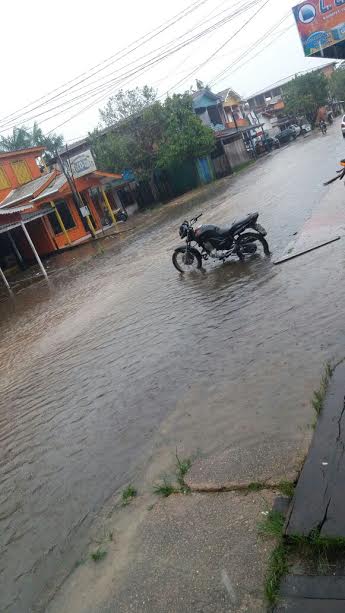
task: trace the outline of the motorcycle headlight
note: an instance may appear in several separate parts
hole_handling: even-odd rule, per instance
[[[185,238],[186,237],[188,232],[188,228],[185,223],[180,226],[179,232],[181,239]]]

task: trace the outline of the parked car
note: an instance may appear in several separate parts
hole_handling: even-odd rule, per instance
[[[301,125],[301,131],[302,135],[306,135],[304,134],[311,132],[312,128],[310,123],[306,122]]]
[[[269,135],[265,135],[264,140],[263,138],[263,143],[266,149],[266,150],[270,150],[280,148],[281,145],[279,139],[275,137],[270,137]]]
[[[297,136],[295,130],[291,127],[289,127],[276,134],[276,136],[280,143],[280,144],[285,143],[292,142],[290,141],[296,140]]]
[[[301,134],[302,130],[300,126],[296,124],[292,124],[290,127],[294,129],[297,137]]]
[[[342,119],[341,128],[343,136],[344,139],[345,137],[345,114]]]

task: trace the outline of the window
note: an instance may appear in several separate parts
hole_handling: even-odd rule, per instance
[[[31,181],[32,177],[28,166],[24,159],[21,161],[13,162],[11,165],[12,168],[19,184],[22,185]]]
[[[63,200],[55,203],[56,208],[60,215],[66,230],[73,229],[76,225],[70,211],[67,203]],[[48,215],[48,217],[54,232],[57,235],[62,233],[62,230],[58,220],[55,212],[53,212]]]
[[[3,167],[0,166],[0,190],[5,189],[10,187],[10,183],[7,176],[5,171]]]

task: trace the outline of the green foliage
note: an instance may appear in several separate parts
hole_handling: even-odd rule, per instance
[[[323,407],[324,401],[331,377],[333,372],[331,366],[327,363],[325,367],[325,370],[321,380],[319,389],[314,392],[312,401],[312,405],[315,410],[317,415],[319,416],[321,412]]]
[[[177,458],[176,471],[177,481],[179,485],[181,493],[185,494],[189,494],[190,490],[189,486],[185,482],[185,477],[189,470],[192,464],[191,459],[188,458],[181,460],[178,455],[176,450],[176,460]]]
[[[140,96],[139,100],[133,95],[131,106],[131,114],[125,118],[125,111],[122,107],[123,101],[132,92],[122,92],[120,101],[116,96],[112,100],[112,112],[108,114],[105,121],[112,125],[112,130],[105,133],[98,129],[89,135],[91,146],[98,166],[102,171],[119,172],[126,168],[131,168],[139,180],[152,180],[154,171],[158,169],[168,169],[171,165],[209,154],[214,147],[215,138],[211,129],[203,125],[193,110],[191,97],[187,94],[173,96],[162,103],[152,100],[153,92],[152,88],[148,88],[147,97]],[[111,124],[115,117],[116,122]],[[118,120],[123,117],[123,121]],[[151,100],[150,104],[146,101]]]
[[[209,128],[205,126],[195,114],[193,110],[191,97],[187,94],[181,95],[174,95],[166,100],[163,107],[164,111],[164,124],[163,137],[158,150],[157,164],[160,168],[167,169],[174,163],[188,160],[198,157],[202,157],[209,154],[213,149],[215,145],[215,139],[213,131]]]
[[[270,557],[265,584],[265,592],[267,600],[271,604],[275,604],[277,600],[281,581],[282,578],[288,571],[287,551],[282,540],[279,543],[273,551]]]
[[[140,113],[155,102],[157,97],[157,91],[146,85],[142,88],[137,87],[134,89],[125,91],[121,89],[118,93],[111,97],[109,99],[104,109],[100,109],[99,112],[103,123],[108,127],[112,126],[117,123],[136,114]]]
[[[106,557],[107,553],[107,551],[103,549],[99,548],[97,550],[91,553],[91,559],[96,563],[100,562],[101,561]]]
[[[123,505],[128,505],[131,501],[133,498],[137,496],[137,490],[131,485],[127,486],[122,493],[122,501]]]
[[[345,63],[343,62],[338,69],[334,71],[330,79],[330,90],[333,97],[341,101],[345,100]]]
[[[326,77],[320,72],[315,71],[304,75],[297,76],[290,82],[284,86],[283,94],[287,112],[296,116],[305,116],[312,125],[314,126],[319,108],[327,103],[329,93],[328,88],[328,83]]]
[[[259,525],[259,534],[267,536],[274,536],[280,538],[282,534],[283,528],[285,522],[283,514],[276,511],[270,511],[265,518]]]
[[[176,488],[173,485],[167,478],[163,478],[162,482],[154,485],[154,493],[161,496],[165,497],[169,497],[172,494],[177,492]]]
[[[293,494],[294,494],[295,486],[293,482],[287,481],[283,481],[278,484],[278,489],[283,495],[289,497],[287,498],[292,498]]]
[[[47,159],[51,158],[55,153],[55,150],[63,145],[63,139],[62,135],[53,134],[46,136],[36,122],[31,130],[24,126],[14,128],[11,135],[4,137],[5,136],[0,137],[0,151],[11,151],[23,149],[36,146],[45,146],[45,155]]]
[[[256,492],[264,490],[266,487],[265,483],[255,482],[253,482],[249,484],[245,489],[246,492]]]

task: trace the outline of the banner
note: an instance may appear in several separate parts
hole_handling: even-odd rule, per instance
[[[73,176],[76,179],[96,171],[96,166],[90,149],[83,152],[75,155],[71,153],[69,158],[62,160],[66,168]]]
[[[304,50],[305,56],[311,56],[325,49],[345,40],[345,0],[309,0],[299,4],[292,9],[293,11]]]

